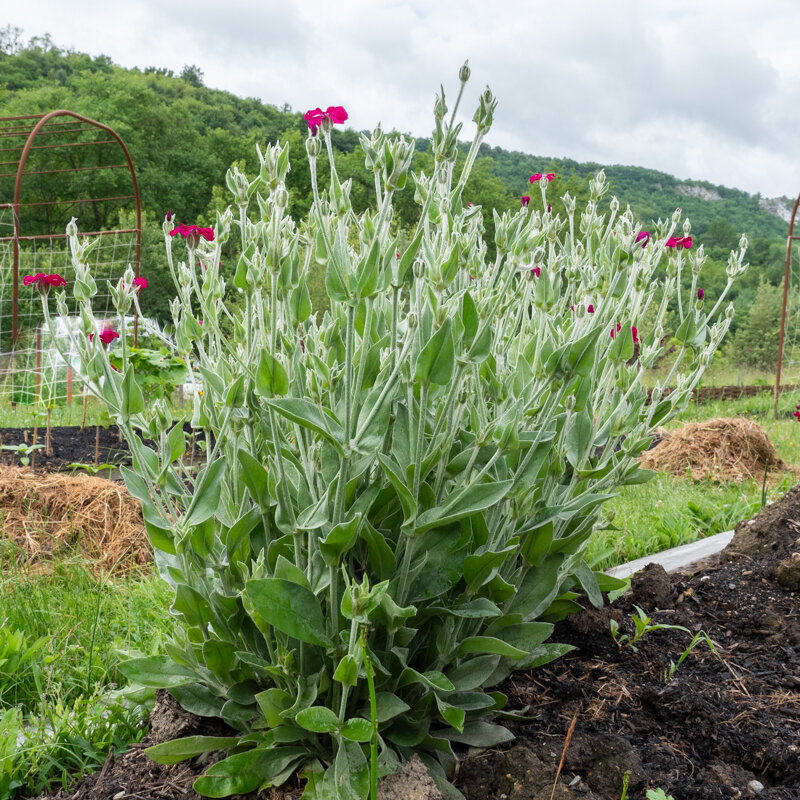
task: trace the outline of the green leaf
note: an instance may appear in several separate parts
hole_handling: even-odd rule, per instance
[[[301,641],[322,646],[328,646],[330,641],[326,632],[324,618],[319,601],[311,590],[290,581],[273,578],[253,579],[247,582],[245,592],[257,613],[272,626],[286,634]]]
[[[464,639],[457,650],[459,658],[471,653],[488,654],[493,654],[508,658],[519,659],[528,655],[528,651],[513,646],[502,640],[488,636],[475,636]]]
[[[463,709],[457,707],[449,704],[436,695],[437,708],[444,719],[450,726],[463,733],[463,730],[466,713]]]
[[[239,473],[242,481],[248,489],[253,500],[260,508],[267,509],[271,504],[268,475],[265,466],[247,451],[240,448],[237,452],[237,457],[242,468]]]
[[[376,692],[377,719],[380,724],[393,718],[410,710],[410,706],[402,700],[396,695],[390,692]]]
[[[379,580],[390,579],[394,575],[396,568],[396,560],[393,552],[387,543],[384,535],[371,525],[366,519],[360,530],[360,536],[366,543],[369,556],[369,565]]]
[[[340,661],[333,675],[333,679],[347,686],[356,686],[358,677],[358,665],[354,656],[348,653]]]
[[[378,287],[378,279],[381,262],[380,261],[380,237],[376,236],[366,258],[361,260],[357,267],[357,278],[356,293],[359,298],[369,297],[375,293]]]
[[[255,376],[255,387],[258,394],[268,398],[287,394],[289,387],[288,377],[285,368],[274,356],[266,351],[262,350]]]
[[[311,314],[312,306],[309,290],[305,280],[301,278],[301,281],[293,291],[290,298],[290,305],[293,321],[295,325],[301,324],[307,320]]]
[[[185,711],[199,716],[212,717],[218,717],[224,704],[224,699],[214,694],[205,686],[199,683],[191,683],[178,686],[170,687],[170,693]]]
[[[331,733],[339,729],[339,724],[338,716],[331,710],[323,706],[312,706],[302,710],[296,715],[295,720],[300,726],[306,730],[318,733]]]
[[[442,325],[424,346],[417,358],[414,368],[414,380],[423,383],[431,383],[439,385],[446,385],[451,381],[455,365],[455,353],[451,322],[448,317]]]
[[[612,360],[621,361],[627,361],[634,355],[634,344],[631,326],[629,322],[623,322],[618,331],[614,325],[614,338],[608,350],[608,358]]]
[[[220,456],[199,472],[195,483],[193,496],[184,518],[185,525],[197,525],[212,517],[218,509],[222,485],[226,467],[226,459]]]
[[[479,328],[480,319],[473,299],[469,291],[466,290],[462,298],[461,311],[461,320],[464,326],[463,343],[465,349],[469,349],[474,340]]]
[[[288,398],[267,401],[263,404],[272,408],[280,415],[301,426],[318,433],[334,445],[339,453],[343,453],[342,444],[344,440],[344,435],[341,425],[330,414],[324,413],[315,405],[308,400],[297,398]]]
[[[448,677],[457,691],[469,691],[481,687],[488,678],[494,673],[500,660],[498,655],[485,655],[469,659],[448,672]]]
[[[154,688],[168,688],[196,682],[198,676],[186,668],[177,664],[171,659],[165,656],[153,656],[120,662],[119,669],[131,682]]]
[[[502,726],[482,721],[474,721],[465,725],[463,732],[457,732],[445,731],[440,734],[445,738],[472,746],[485,748],[494,746],[515,739],[514,735]]]
[[[176,462],[184,453],[186,448],[185,435],[182,422],[178,422],[170,431],[168,435],[168,443],[169,459],[168,463]]]
[[[697,334],[695,315],[691,310],[681,323],[675,334],[675,339],[684,344],[687,344],[693,341]]]
[[[446,692],[452,691],[456,688],[451,681],[442,673],[434,670],[421,673],[408,666],[400,675],[399,685],[402,686],[414,683],[418,683],[433,689]]]
[[[276,728],[287,722],[281,714],[292,706],[292,698],[286,691],[273,687],[255,695],[255,699],[268,725],[272,728]]]
[[[133,365],[130,365],[124,376],[122,383],[122,416],[126,418],[143,412],[145,407],[143,394],[135,378]]]
[[[203,753],[215,751],[232,747],[238,744],[240,737],[191,736],[168,741],[145,749],[144,753],[150,758],[160,764],[170,765],[194,757]]]
[[[545,557],[538,566],[530,568],[518,586],[516,594],[506,612],[518,613],[525,619],[535,619],[547,608],[559,592],[560,585],[559,570],[563,560],[563,555],[558,554]]]
[[[601,590],[600,590],[597,579],[591,569],[582,558],[578,566],[573,570],[573,575],[577,578],[585,592],[591,604],[597,608],[602,608],[604,603]]]
[[[233,794],[246,794],[259,788],[272,786],[278,781],[286,780],[283,775],[290,766],[296,766],[308,757],[308,749],[301,747],[270,748],[262,747],[233,755],[211,766],[206,773],[195,781],[193,787],[196,792],[205,796],[215,798],[227,797]]]
[[[432,528],[448,524],[495,505],[502,499],[511,487],[513,481],[507,481],[480,483],[466,487],[455,493],[441,506],[425,511],[417,518],[415,527],[416,533],[421,533]]]
[[[367,742],[371,741],[373,734],[373,728],[372,724],[369,720],[362,718],[350,718],[341,726],[341,735],[346,739],[357,742]]]
[[[378,452],[377,457],[386,476],[396,492],[402,508],[405,523],[409,523],[415,519],[417,515],[417,506],[410,490],[406,485],[402,477],[400,467],[391,457]]]
[[[478,554],[469,555],[464,559],[463,570],[464,577],[467,583],[467,594],[473,594],[491,578],[493,574],[506,560],[509,555],[516,552],[518,548],[514,545],[497,552],[488,551]]]
[[[273,577],[280,579],[287,580],[310,589],[310,586],[306,574],[281,554],[279,554],[273,571]]]
[[[574,414],[567,427],[565,440],[566,458],[573,467],[577,468],[586,456],[593,443],[594,431],[593,419],[587,409]]]
[[[335,525],[324,539],[319,542],[320,551],[326,564],[333,566],[338,565],[341,555],[353,547],[356,541],[359,524],[362,518],[361,514],[356,514],[351,520]]]
[[[535,648],[526,659],[514,667],[517,669],[535,669],[561,657],[566,654],[576,649],[574,646],[560,643],[546,643]]]

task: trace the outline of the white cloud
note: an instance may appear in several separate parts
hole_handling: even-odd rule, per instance
[[[762,0],[758,5],[730,0],[675,0],[667,5],[628,0],[571,0],[560,3],[470,0],[406,0],[310,0],[294,4],[283,1],[132,0],[121,7],[85,1],[30,0],[5,13],[6,22],[23,28],[26,37],[50,33],[58,45],[109,56],[124,66],[158,66],[177,70],[194,63],[204,72],[207,85],[280,105],[286,101],[299,110],[338,103],[348,108],[353,126],[369,130],[377,122],[418,135],[429,133],[434,92],[443,81],[451,98],[457,88],[456,72],[464,58],[469,56],[474,78],[464,97],[465,134],[479,91],[489,82],[501,102],[490,143],[527,152],[603,162],[641,165],[770,195],[793,194],[800,189],[800,160],[795,158],[795,133],[800,127],[800,57],[794,33],[800,28],[800,7],[792,0]]]

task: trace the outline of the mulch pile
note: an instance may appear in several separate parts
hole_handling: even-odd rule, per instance
[[[687,424],[676,430],[657,429],[656,434],[662,438],[654,447],[642,454],[640,461],[643,468],[683,476],[690,475],[692,479],[698,480],[703,478],[739,482],[743,480],[763,477],[765,470],[784,470],[786,466],[779,457],[763,428],[753,420],[741,418],[716,418],[708,421]]]
[[[144,530],[140,502],[131,496],[124,486],[101,478],[82,474],[39,473],[27,468],[0,466],[0,536],[21,551],[27,561],[42,561],[66,549],[83,553],[100,567],[107,569],[132,567],[150,562],[150,551]]]

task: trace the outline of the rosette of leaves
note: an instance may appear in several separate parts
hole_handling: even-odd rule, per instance
[[[174,251],[169,222],[163,228],[178,298],[173,302],[176,354],[198,369],[203,389],[195,398],[192,426],[208,441],[206,466],[195,474],[183,468],[184,428],[162,404],[146,405],[135,366],[123,340],[118,373],[103,349],[80,334],[94,325],[89,301],[94,287],[83,253],[90,244],[70,234],[82,318],[73,335],[85,378],[104,399],[130,443],[134,468],[123,470],[129,489],[140,501],[161,576],[172,586],[179,633],[162,655],[129,661],[120,668],[138,687],[166,687],[191,713],[221,718],[239,733],[226,738],[185,738],[150,749],[152,757],[169,763],[210,750],[226,752],[195,785],[204,795],[221,796],[279,784],[301,769],[307,798],[361,798],[374,791],[375,780],[418,752],[443,788],[464,746],[492,746],[512,736],[491,718],[504,715],[505,696],[492,689],[513,671],[545,664],[570,649],[550,639],[554,622],[620,584],[590,568],[582,556],[603,504],[619,487],[646,479],[635,459],[651,443],[650,431],[682,409],[727,329],[733,310],[721,311],[724,293],[708,313],[694,300],[703,252],[663,248],[680,218],[661,223],[643,248],[631,213],[603,203],[604,175],[591,182],[589,205],[581,212],[565,197],[566,218],[550,213],[545,199],[494,219],[497,257],[487,264],[482,210],[464,202],[465,181],[494,112],[495,101],[487,89],[476,113],[477,131],[462,170],[455,169],[459,125],[440,94],[435,107],[434,173],[412,175],[420,222],[407,236],[392,235],[392,199],[406,184],[415,143],[377,131],[361,143],[377,190],[375,208],[355,214],[332,157],[329,126],[307,140],[315,200],[308,217],[298,222],[287,215],[288,150],[276,144],[261,153],[259,175],[228,174],[234,207],[217,217],[213,242],[187,240],[186,258]],[[665,349],[662,323],[669,312],[677,313],[679,351],[670,377],[673,393],[646,392],[640,377]],[[222,246],[233,233],[241,239],[234,281],[242,296],[235,312],[227,306],[219,265]],[[308,277],[324,270],[330,309],[315,315],[308,292]],[[741,252],[729,264],[730,282],[744,269]],[[644,319],[653,320],[651,330],[633,330]]]

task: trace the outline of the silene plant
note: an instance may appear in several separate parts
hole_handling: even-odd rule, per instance
[[[676,214],[646,235],[615,199],[603,203],[604,173],[593,179],[585,209],[565,195],[566,217],[553,214],[546,197],[553,175],[533,175],[534,193],[515,213],[494,214],[496,257],[488,264],[481,209],[465,201],[464,186],[497,107],[487,88],[474,115],[475,135],[462,166],[456,168],[460,128],[441,91],[434,105],[433,174],[409,174],[415,141],[376,130],[360,140],[375,186],[375,207],[357,215],[350,204],[350,181],[340,182],[332,154],[333,125],[348,118],[341,106],[309,112],[306,146],[315,198],[306,220],[288,215],[288,146],[259,149],[260,173],[251,179],[234,167],[226,176],[233,203],[212,229],[164,222],[165,242],[177,293],[172,305],[175,350],[200,376],[190,425],[206,443],[207,462],[197,471],[184,462],[185,432],[166,399],[145,405],[124,334],[115,342],[116,370],[90,306],[96,287],[86,260],[93,245],[69,225],[77,316],[70,315],[63,287],[36,281],[45,300],[52,290],[80,360],[81,377],[106,404],[130,445],[134,466],[123,470],[128,488],[139,500],[160,575],[171,586],[178,633],[159,656],[129,660],[120,669],[140,689],[166,688],[189,712],[223,720],[235,732],[226,737],[188,737],[150,748],[152,758],[168,764],[213,750],[217,761],[195,782],[196,791],[214,798],[283,784],[297,772],[309,800],[375,797],[377,778],[395,771],[416,752],[449,797],[461,796],[448,782],[467,747],[490,747],[513,737],[492,719],[513,716],[497,687],[512,671],[546,664],[571,648],[549,640],[555,622],[587,602],[598,607],[619,582],[592,570],[583,557],[592,530],[603,524],[602,505],[619,487],[646,480],[636,458],[649,445],[651,430],[683,409],[729,326],[734,309],[722,306],[727,288],[707,313],[698,279],[705,258]],[[675,391],[645,390],[641,374],[666,351],[666,314],[676,321],[677,358],[666,381]],[[415,230],[405,237],[392,235],[393,199],[400,190],[413,191],[421,212]],[[230,236],[239,237],[235,305],[228,305],[219,263]],[[111,291],[120,321],[139,303],[131,269]],[[324,270],[329,308],[313,310],[306,278]],[[744,239],[728,263],[729,286],[743,270]],[[463,66],[459,101],[470,72]]]

